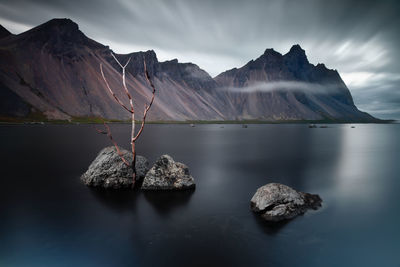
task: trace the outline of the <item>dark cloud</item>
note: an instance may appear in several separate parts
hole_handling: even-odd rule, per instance
[[[310,61],[315,64],[319,62],[325,63],[327,67],[337,69],[347,84],[360,108],[380,117],[389,117],[400,118],[399,102],[400,46],[400,1],[394,0],[373,1],[369,0],[352,0],[332,1],[310,0],[259,0],[249,1],[221,0],[168,0],[162,1],[140,0],[90,1],[64,0],[14,0],[10,1],[0,0],[0,23],[17,33],[55,17],[69,17],[78,23],[82,31],[90,37],[110,46],[117,52],[129,52],[140,50],[154,49],[161,60],[177,58],[181,61],[191,61],[208,71],[213,76],[227,69],[241,66],[251,59],[258,57],[267,48],[271,47],[282,53],[287,52],[292,44],[299,43],[306,51]]]

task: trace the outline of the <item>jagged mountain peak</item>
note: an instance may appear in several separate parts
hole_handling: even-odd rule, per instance
[[[263,55],[268,56],[282,56],[282,54],[276,51],[272,48],[267,48],[264,53]]]
[[[56,19],[52,19],[38,26],[37,28],[52,28],[56,27],[63,28],[71,30],[79,30],[79,27],[77,23],[76,23],[72,20],[68,18],[54,18]]]
[[[127,60],[129,58],[131,58],[132,61],[139,61],[143,62],[144,59],[148,65],[149,64],[158,63],[157,55],[156,54],[154,50],[146,50],[148,51],[131,52],[133,53],[125,54],[117,54],[117,57],[120,57]]]
[[[215,82],[209,74],[197,65],[192,63],[179,63],[177,59],[173,59],[168,61],[162,62],[160,64],[160,71],[167,74],[171,77],[173,77],[178,80],[179,79],[184,79],[185,83],[192,87],[195,87],[200,84],[202,88],[210,88],[215,86]]]
[[[67,53],[75,49],[87,47],[91,49],[107,48],[106,47],[87,37],[84,33],[79,30],[79,25],[70,19],[64,18],[59,19],[53,19],[16,36],[15,41],[19,46],[29,46],[34,45],[43,48],[50,53],[56,55],[61,55]]]
[[[297,44],[295,44],[290,48],[289,52],[284,55],[284,57],[291,59],[295,59],[300,60],[307,61],[308,64],[308,61],[305,50],[301,48],[301,46]]]
[[[144,55],[152,57],[157,58],[156,53],[154,50],[148,50],[146,51],[142,51],[130,53],[130,55]]]
[[[175,64],[179,63],[178,59],[175,58],[175,59],[165,61],[165,63],[171,63]]]
[[[32,34],[33,35],[44,35],[48,36],[69,38],[73,37],[77,38],[82,36],[86,37],[79,29],[79,25],[70,19],[66,18],[59,18],[57,19],[53,19],[46,22],[26,32],[21,34],[22,35]]]
[[[317,69],[326,70],[328,69],[324,63],[318,63],[316,66]]]
[[[124,66],[130,57],[130,62],[127,67],[128,72],[135,76],[142,75],[144,72],[144,62],[146,62],[147,71],[152,75],[156,75],[159,70],[159,62],[156,54],[154,50],[143,51],[135,52],[127,54],[115,54],[116,57]],[[120,68],[111,55],[111,51],[105,51],[104,56],[111,65],[118,69]]]
[[[299,44],[296,44],[292,45],[292,46],[289,51],[290,54],[290,52],[295,53],[305,53],[305,51]]]
[[[284,58],[285,64],[288,68],[294,75],[298,79],[302,77],[307,70],[311,68],[311,67],[306,55],[305,50],[300,47],[301,46],[297,44],[292,46],[289,52],[283,56]]]

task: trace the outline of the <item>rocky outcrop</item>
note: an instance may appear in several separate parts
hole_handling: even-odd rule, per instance
[[[190,175],[188,167],[184,164],[179,162],[174,161],[171,156],[167,155],[162,155],[155,163],[151,169],[147,173],[143,181],[142,188],[144,190],[180,190],[191,189],[195,188],[194,178]]]
[[[133,182],[132,176],[133,172],[132,167],[124,164],[117,152],[114,146],[103,148],[91,164],[86,172],[81,176],[81,180],[88,186],[94,187],[111,188],[115,189],[132,187]],[[149,163],[145,157],[137,155],[136,158],[136,181],[143,179],[149,168]],[[132,153],[124,149],[120,149],[123,156],[128,162],[132,162]]]
[[[262,218],[267,221],[274,222],[290,219],[304,213],[309,209],[318,209],[321,205],[322,200],[319,195],[300,192],[288,186],[277,183],[270,183],[259,188],[251,199],[251,209],[255,212],[260,214]]]

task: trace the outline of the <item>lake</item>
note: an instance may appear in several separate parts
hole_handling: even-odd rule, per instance
[[[325,128],[309,129],[307,124],[260,124],[247,126],[207,124],[194,127],[188,125],[150,124],[145,129],[137,144],[138,154],[146,156],[152,163],[162,154],[167,154],[188,165],[197,185],[195,191],[179,192],[143,192],[139,190],[107,191],[91,189],[83,185],[79,178],[102,148],[111,144],[106,136],[98,134],[91,125],[0,125],[1,159],[0,198],[0,266],[400,266],[400,124],[355,124],[355,129],[349,124],[335,124]],[[271,182],[283,183],[298,190],[319,194],[323,200],[323,207],[317,211],[311,211],[286,223],[275,225],[268,225],[250,210],[250,200],[257,188]],[[124,147],[129,148],[130,125],[126,124],[111,124],[114,138]]]

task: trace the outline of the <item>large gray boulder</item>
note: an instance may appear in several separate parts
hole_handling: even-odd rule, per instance
[[[88,186],[118,189],[131,187],[133,183],[132,174],[133,176],[133,170],[131,166],[125,165],[115,149],[114,145],[101,150],[86,172],[81,176],[81,180]],[[149,168],[149,163],[145,157],[137,155],[136,158],[136,181],[143,179]],[[130,163],[132,162],[133,156],[131,152],[120,148],[120,150],[125,159]]]
[[[182,190],[195,188],[194,178],[190,175],[188,167],[184,164],[179,162],[174,161],[171,156],[167,155],[162,155],[155,163],[151,169],[147,173],[145,177],[141,188],[144,190]]]
[[[267,221],[275,222],[294,218],[298,215],[305,213],[309,209],[318,209],[321,205],[322,199],[317,195],[297,191],[290,187],[279,183],[270,183],[259,188],[251,199],[251,209],[255,212],[261,214],[261,217]]]

